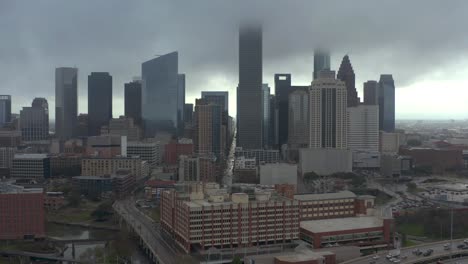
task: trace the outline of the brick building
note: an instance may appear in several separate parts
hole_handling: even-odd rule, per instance
[[[169,165],[173,165],[177,164],[179,156],[182,155],[186,155],[191,156],[194,152],[194,146],[193,141],[189,139],[184,138],[177,141],[178,140],[172,140],[167,144],[165,146],[164,162]]]
[[[444,149],[422,148],[407,148],[405,149],[400,149],[399,154],[412,157],[413,161],[413,165],[416,167],[430,167],[434,173],[442,173],[447,170],[458,169],[463,168],[463,151],[460,149]]]

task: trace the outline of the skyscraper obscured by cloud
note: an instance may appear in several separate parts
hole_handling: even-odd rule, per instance
[[[100,131],[102,126],[107,126],[111,118],[112,120],[112,76],[107,72],[92,72],[88,77],[88,131],[89,129],[88,136],[95,136],[100,135]]]
[[[55,75],[55,119],[56,135],[59,139],[64,140],[71,139],[74,135],[74,131],[76,128],[77,123],[78,103],[77,88],[78,68],[62,67],[60,68],[56,68]]]
[[[260,149],[263,145],[263,134],[262,119],[263,121],[262,92],[262,30],[260,25],[245,25],[240,28],[239,35],[239,81],[237,89],[237,133],[238,146],[248,149]]]
[[[178,123],[178,104],[180,100],[178,96],[179,92],[178,52],[172,52],[147,61],[142,64],[142,113],[145,124],[145,135],[152,138],[158,132],[167,132],[175,134]]]
[[[379,106],[379,129],[386,132],[393,132],[395,129],[395,87],[393,78],[391,74],[381,74],[379,82],[379,92],[378,96]]]
[[[314,66],[313,77],[314,81],[318,76],[318,73],[323,70],[330,70],[330,55],[328,51],[317,49],[314,52]]]

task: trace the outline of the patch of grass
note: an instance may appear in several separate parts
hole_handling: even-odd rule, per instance
[[[0,244],[0,249],[3,250],[24,251],[28,252],[43,253],[54,253],[55,249],[54,248],[49,246],[46,242],[40,241],[22,241],[18,240],[20,241],[5,241]]]
[[[156,209],[152,209],[150,215],[150,216],[154,221],[159,222],[160,220],[160,212],[159,208],[154,208]]]
[[[407,223],[401,223],[403,224],[398,224],[396,227],[398,232],[403,233],[409,235],[416,236],[420,236],[420,237],[424,236],[424,228],[422,225]]]
[[[414,246],[419,244],[411,240],[406,240],[405,242],[404,240],[403,247],[409,247]]]
[[[48,221],[54,221],[72,223],[79,223],[88,222],[93,220],[91,213],[98,207],[99,203],[95,202],[87,201],[83,201],[78,208],[72,207],[65,207],[56,211],[48,212],[47,217]]]

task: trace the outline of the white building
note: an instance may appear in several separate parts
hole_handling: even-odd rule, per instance
[[[281,163],[277,163],[273,164],[268,164],[260,165],[260,184],[263,185],[286,184],[292,184],[297,186],[297,164]]]
[[[299,154],[299,171],[302,175],[308,172],[314,172],[320,175],[328,175],[339,172],[352,172],[352,151],[344,149],[300,149]]]
[[[309,92],[310,118],[309,126],[310,126],[309,148],[318,149],[323,148],[344,149],[348,149],[347,138],[347,130],[348,126],[347,111],[347,91],[344,82],[335,78],[335,72],[326,70],[319,72],[318,78],[313,81]]]
[[[380,144],[379,149],[381,153],[391,154],[395,154],[398,153],[400,145],[400,134],[398,133],[393,133],[381,131],[380,134]]]
[[[234,169],[255,169],[257,165],[256,158],[246,158],[243,156],[235,158]]]
[[[162,163],[162,153],[161,149],[162,147],[160,143],[155,141],[151,141],[139,142],[133,141],[127,143],[127,156],[131,157],[134,156],[138,156],[143,160],[147,161],[149,166],[153,168]]]
[[[355,107],[348,107],[348,147],[352,150],[379,151],[379,109],[377,105],[365,105],[361,104]]]
[[[237,147],[235,151],[235,157],[239,157],[243,156],[247,158],[255,158],[257,163],[257,165],[263,163],[275,163],[279,162],[280,159],[279,150],[267,149],[244,149],[241,147]]]
[[[288,143],[289,147],[293,149],[304,148],[308,148],[309,138],[309,97],[308,88],[298,89],[289,94],[288,133]]]

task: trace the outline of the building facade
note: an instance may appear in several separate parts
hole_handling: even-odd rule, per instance
[[[75,130],[77,125],[78,105],[77,85],[78,73],[78,68],[61,67],[63,68],[56,68],[55,73],[55,129],[56,137],[62,140],[66,140],[75,136]]]
[[[101,135],[105,135],[107,134],[112,135],[125,136],[128,141],[137,141],[143,138],[143,132],[141,128],[137,125],[131,117],[120,116],[119,118],[114,118],[109,120],[108,126],[103,126],[101,129]]]
[[[124,84],[124,108],[125,116],[133,118],[134,122],[141,125],[142,121],[142,84],[140,80],[137,80]]]
[[[288,132],[288,143],[289,147],[293,149],[304,148],[308,148],[309,138],[309,93],[308,88],[304,88],[300,89],[296,89],[289,94],[289,103]]]
[[[194,142],[195,148],[195,152],[200,155],[204,155],[213,154],[219,158],[224,155],[224,149],[225,145],[223,141],[222,128],[222,106],[211,103],[204,99],[197,99],[195,109],[195,138]]]
[[[32,141],[47,140],[49,137],[49,118],[48,103],[45,98],[35,98],[32,103],[32,107],[24,107],[20,112],[20,124],[23,141]]]
[[[109,120],[112,119],[112,76],[107,72],[92,72],[88,77],[88,136],[95,136],[100,134],[101,127],[108,124]]]
[[[381,74],[379,82],[379,93],[378,97],[379,105],[379,123],[380,121],[379,129],[386,132],[393,132],[395,129],[395,86],[393,78],[391,74]]]
[[[135,141],[131,141],[127,143],[127,156],[132,157],[134,156],[139,157],[143,160],[148,162],[149,168],[154,168],[162,163],[162,150],[163,146],[161,146],[160,142],[148,141],[139,142]]]
[[[318,50],[318,49],[314,51],[314,63],[313,80],[317,79],[320,71],[325,70],[330,70],[330,56],[329,52],[322,50]]]
[[[365,82],[363,86],[364,96],[364,104],[367,105],[379,105],[379,85],[377,81],[373,80],[368,80],[370,81]]]
[[[379,110],[377,105],[369,105],[361,104],[354,107],[348,107],[348,116],[349,120],[348,133],[348,145],[351,150],[363,150],[377,152],[379,149]]]
[[[348,55],[345,55],[341,63],[339,70],[337,74],[337,79],[339,79],[344,82],[346,87],[347,93],[347,106],[349,107],[353,107],[357,106],[360,102],[355,85],[355,74],[351,63]]]
[[[11,122],[11,96],[9,95],[0,95],[0,128],[1,128],[7,123]]]
[[[288,138],[288,132],[289,102],[289,95],[291,91],[291,74],[275,74],[275,99],[277,115],[277,123],[274,129],[277,136],[277,143],[280,148],[283,144],[287,144]]]
[[[15,154],[12,162],[11,175],[12,178],[19,178],[37,180],[43,180],[49,178],[51,174],[50,167],[50,158],[45,154]]]
[[[128,169],[133,176],[134,174],[137,180],[145,177],[149,175],[149,167],[147,162],[138,157],[117,157],[115,158],[84,158],[82,161],[82,175],[89,176],[97,176],[110,175],[115,174],[117,170],[122,169]]]
[[[348,126],[347,109],[347,92],[345,84],[341,80],[335,79],[335,71],[324,71],[320,71],[318,78],[313,81],[309,93],[310,117],[309,128],[310,135],[309,144],[309,148],[326,148],[347,149],[347,130]]]
[[[178,113],[179,109],[178,105],[180,100],[178,96],[179,92],[178,52],[172,52],[147,61],[142,64],[142,114],[145,121],[145,137],[153,137],[158,131],[163,131],[175,134],[178,123]]]
[[[262,97],[262,30],[260,26],[245,26],[240,29],[239,36],[239,83],[237,89],[237,145],[246,149],[259,149],[263,147],[263,135],[262,122],[263,118]]]
[[[255,149],[245,149],[237,147],[235,151],[235,156],[238,157],[244,156],[246,158],[255,158],[257,163],[257,165],[261,163],[278,163],[280,160],[280,155],[279,150],[275,150]]]

